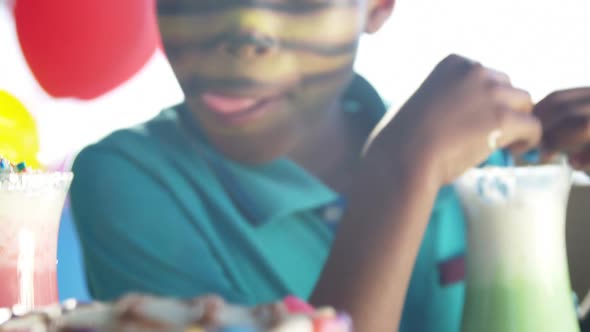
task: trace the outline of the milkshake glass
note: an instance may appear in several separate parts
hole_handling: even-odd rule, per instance
[[[567,204],[571,183],[571,169],[563,165],[544,165],[527,167],[487,168],[470,170],[455,183],[464,208],[468,225],[468,241],[466,287],[466,296],[462,326],[462,332],[578,332],[579,328],[569,279],[565,240],[565,225]]]

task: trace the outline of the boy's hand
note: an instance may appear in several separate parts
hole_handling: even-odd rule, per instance
[[[543,129],[542,148],[545,153],[545,159],[549,159],[554,153],[563,152],[567,154],[571,165],[575,168],[579,169],[590,170],[590,87],[586,87],[555,92],[549,95],[535,106],[534,113],[541,121]]]
[[[456,55],[451,55],[444,59],[434,70],[418,90],[402,108],[393,120],[378,127],[383,129],[377,133],[368,150],[367,157],[382,161],[387,159],[410,168],[418,163],[428,165],[434,180],[442,185],[452,181],[466,170],[485,160],[495,149],[509,147],[515,152],[519,153],[537,145],[541,137],[541,124],[532,114],[533,105],[529,93],[513,87],[507,75],[484,67],[480,64]]]
[[[486,159],[493,150],[507,146],[519,151],[525,151],[539,143],[541,136],[541,124],[532,113],[533,104],[527,92],[513,88],[507,76],[458,56],[449,56],[439,64],[419,89],[402,108],[392,121],[386,118],[380,124],[370,142],[351,193],[347,210],[312,298],[314,304],[330,303],[352,313],[356,331],[393,331],[399,324],[407,287],[419,248],[440,186],[453,180],[467,169]]]

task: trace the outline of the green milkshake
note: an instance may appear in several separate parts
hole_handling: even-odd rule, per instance
[[[488,168],[468,171],[456,184],[462,201],[468,222],[468,245],[466,298],[462,328],[463,332],[577,332],[579,330],[569,278],[565,242],[565,219],[568,196],[571,183],[571,170],[564,166],[549,165],[545,166],[506,168]]]

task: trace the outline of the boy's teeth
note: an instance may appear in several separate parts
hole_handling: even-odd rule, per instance
[[[212,93],[206,93],[202,95],[202,99],[205,105],[211,109],[218,112],[228,114],[241,112],[255,105],[259,101],[253,98],[239,97],[230,97],[216,94]]]

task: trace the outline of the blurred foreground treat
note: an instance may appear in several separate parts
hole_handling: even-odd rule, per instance
[[[7,332],[69,332],[138,331],[220,332],[255,332],[262,331],[285,332],[352,332],[352,323],[347,315],[338,313],[332,308],[314,308],[303,301],[290,296],[280,302],[252,307],[233,305],[216,296],[204,296],[189,300],[181,300],[136,294],[130,294],[112,303],[79,303],[74,300],[65,301],[64,303],[39,309],[31,312],[22,312],[17,307],[10,309],[0,309],[0,332]]]

